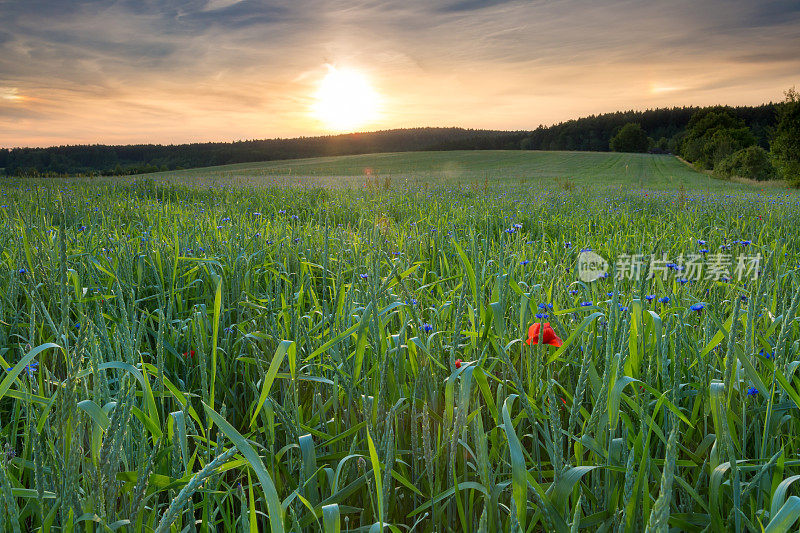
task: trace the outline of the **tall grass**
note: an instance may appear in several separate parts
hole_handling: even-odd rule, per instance
[[[800,387],[797,316],[800,292],[797,275],[798,203],[796,196],[590,189],[543,191],[540,185],[436,185],[424,189],[403,185],[344,190],[297,186],[250,188],[169,186],[155,182],[6,183],[0,193],[0,361],[7,370],[0,383],[0,530],[7,531],[454,531],[790,531],[798,528]],[[681,255],[729,245],[731,273],[741,255],[763,255],[758,279],[679,281],[686,273],[670,271],[666,279],[575,281],[577,251],[590,247],[612,262],[622,254]],[[561,348],[524,343],[533,322],[549,322],[564,342]]]

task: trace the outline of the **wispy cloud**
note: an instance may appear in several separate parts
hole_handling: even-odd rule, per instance
[[[0,146],[80,142],[173,142],[299,135],[323,132],[325,127],[309,115],[313,94],[327,63],[361,69],[384,98],[385,113],[370,128],[441,125],[499,128],[530,128],[590,113],[665,105],[726,103],[749,104],[779,98],[783,89],[800,81],[800,4],[793,0],[761,1],[730,0],[653,2],[627,0],[595,1],[451,0],[447,2],[370,0],[156,0],[0,1]]]

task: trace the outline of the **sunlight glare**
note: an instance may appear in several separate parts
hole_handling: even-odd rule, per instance
[[[377,117],[379,98],[364,75],[356,71],[340,69],[330,66],[329,71],[321,83],[319,89],[315,95],[315,102],[313,106],[313,112],[316,118],[323,122],[327,128],[336,131],[351,131],[373,121]]]

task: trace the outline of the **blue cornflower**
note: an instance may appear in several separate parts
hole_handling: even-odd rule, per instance
[[[767,359],[772,359],[772,353],[768,352],[764,352],[766,351],[763,349],[761,349],[759,353],[759,354]]]
[[[698,245],[706,245],[706,241],[704,240],[699,240],[697,241]]]
[[[655,295],[646,295],[645,298],[647,301],[651,301],[655,299]]]
[[[565,242],[565,248],[569,249],[570,247],[571,249],[572,243],[570,241],[566,241],[568,242]]]
[[[685,278],[681,278],[677,279],[677,281],[682,284],[685,284],[689,282],[689,280]]]
[[[575,295],[579,293],[579,290],[575,289],[569,290],[570,294]]]
[[[592,251],[592,248],[590,247],[585,248],[580,250],[583,254],[583,252],[587,252]]]
[[[426,333],[428,333],[432,331],[433,330],[433,326],[431,324],[427,323],[423,323],[421,327],[422,330]]]
[[[591,301],[585,301],[580,303],[581,306],[584,307],[592,306],[593,304],[593,302]]]
[[[406,301],[407,304],[412,305],[417,305],[418,301],[416,300],[418,299],[412,298],[411,299]]]
[[[366,279],[368,278],[368,274],[360,274],[360,276],[362,279]]]
[[[710,251],[709,250],[704,248],[698,251],[702,254],[706,254]]]
[[[629,307],[620,305],[619,308],[619,309],[621,312],[625,312],[628,311],[628,308]]]
[[[552,304],[544,303],[540,303],[539,305],[538,303],[538,308],[545,310],[549,309],[553,309],[553,305]]]
[[[20,268],[18,271],[18,272],[20,275],[24,275],[28,273],[27,269],[23,268]]]
[[[524,260],[519,263],[523,266],[525,266],[529,264],[531,262],[528,260]]]
[[[702,303],[696,303],[691,306],[690,309],[699,313],[705,308],[706,304],[701,302]]]
[[[670,298],[666,296],[665,296],[661,298],[660,297],[659,302],[665,304],[669,302],[670,300]]]
[[[750,387],[749,389],[748,387],[747,394],[749,396],[754,396],[758,394],[759,392],[759,390],[755,387]]]
[[[33,375],[38,369],[38,362],[34,361],[35,362],[32,362],[28,365],[24,367],[24,369],[28,375],[29,376],[33,376]],[[7,373],[8,372],[12,371],[14,367],[10,367],[6,368]]]
[[[546,313],[538,313],[534,316],[538,319],[545,319],[549,317],[550,316]]]

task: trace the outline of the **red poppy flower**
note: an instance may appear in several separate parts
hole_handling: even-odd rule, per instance
[[[528,332],[528,337],[526,341],[527,345],[535,344],[539,344],[540,337],[544,344],[557,347],[561,347],[563,343],[561,339],[557,335],[549,323],[543,323],[543,331],[540,336],[540,323],[537,322],[531,325]]]
[[[189,350],[191,351],[185,352],[182,354],[186,357],[194,357],[195,355],[195,351],[193,350]]]
[[[460,369],[462,365],[462,360],[460,359],[456,359],[455,362],[455,367],[456,369]]]

